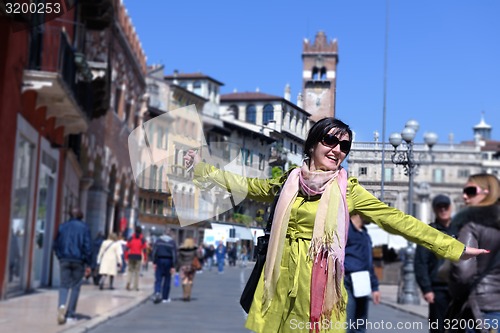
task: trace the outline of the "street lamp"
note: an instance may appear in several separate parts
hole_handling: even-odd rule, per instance
[[[409,120],[405,126],[401,133],[394,133],[389,136],[389,141],[394,148],[391,158],[392,162],[396,165],[403,165],[405,173],[409,178],[408,201],[408,205],[407,214],[414,216],[413,203],[413,199],[414,177],[417,171],[417,167],[424,163],[415,157],[414,152],[414,141],[416,133],[419,128],[419,123],[414,120]],[[398,292],[398,303],[403,304],[419,304],[420,300],[418,290],[416,285],[414,269],[413,265],[414,261],[415,249],[412,243],[408,241],[408,245],[405,249],[404,264],[402,268],[403,276],[403,283]],[[436,134],[431,132],[424,134],[424,140],[432,155],[432,148],[436,143],[438,138]],[[405,142],[406,149],[398,151],[398,146],[402,145],[403,139]],[[432,161],[434,157],[431,155]]]

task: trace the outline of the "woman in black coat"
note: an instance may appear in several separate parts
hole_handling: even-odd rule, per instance
[[[458,213],[451,222],[460,228],[458,239],[468,247],[478,247],[490,250],[490,254],[454,263],[451,270],[450,290],[453,297],[467,297],[467,307],[471,310],[474,320],[469,320],[476,332],[490,332],[491,327],[498,330],[500,323],[500,253],[500,206],[499,202],[500,196],[500,187],[499,180],[492,174],[478,174],[470,176],[463,190],[463,198],[467,207]]]

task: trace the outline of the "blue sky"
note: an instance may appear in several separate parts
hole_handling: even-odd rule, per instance
[[[323,0],[299,1],[295,0],[215,1],[140,1],[124,0],[125,4],[135,26],[150,64],[164,64],[167,75],[178,69],[181,73],[202,72],[224,83],[221,93],[253,91],[258,87],[261,92],[282,96],[286,83],[290,84],[294,103],[302,84],[302,44],[304,37],[312,40],[319,30],[323,30],[329,39],[337,39],[339,47],[339,62],[337,74],[337,117],[348,123],[355,132],[358,141],[371,141],[375,130],[382,132],[386,0]],[[486,123],[493,126],[493,139],[500,140],[500,1],[492,0],[417,0],[390,0],[389,5],[389,24],[387,82],[387,118],[386,141],[391,132],[400,131],[408,119],[417,119],[421,125],[416,140],[421,143],[424,131],[433,131],[438,134],[440,143],[447,143],[449,133],[453,133],[455,142],[473,139],[472,127],[479,122],[484,110]]]

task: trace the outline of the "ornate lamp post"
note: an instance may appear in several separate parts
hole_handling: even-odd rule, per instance
[[[409,120],[405,126],[401,133],[394,133],[390,135],[389,141],[394,148],[391,158],[392,162],[396,165],[403,165],[405,173],[409,178],[408,201],[408,205],[407,214],[414,216],[413,205],[414,183],[414,177],[417,171],[417,167],[423,162],[415,158],[413,149],[415,135],[419,128],[419,123],[414,120]],[[405,249],[404,264],[402,268],[403,274],[403,283],[398,292],[398,303],[403,304],[420,304],[419,294],[415,279],[414,266],[413,267],[415,251],[414,245],[409,241]],[[425,133],[424,141],[431,151],[433,146],[436,143],[438,138],[435,133]],[[406,149],[398,151],[398,145],[399,147],[404,139]]]

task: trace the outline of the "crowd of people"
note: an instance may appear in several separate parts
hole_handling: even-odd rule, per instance
[[[125,275],[125,290],[130,291],[140,291],[140,278],[152,262],[155,280],[152,300],[155,304],[162,303],[170,303],[170,289],[173,276],[178,279],[183,291],[182,301],[190,301],[195,275],[205,269],[211,272],[213,267],[217,267],[218,273],[223,273],[226,262],[231,266],[235,265],[239,253],[242,264],[248,260],[246,246],[241,247],[234,244],[229,244],[229,251],[221,241],[218,246],[202,244],[198,247],[193,238],[185,238],[182,244],[178,246],[171,229],[167,228],[162,235],[148,239],[143,235],[141,226],[137,226],[132,235],[127,240],[111,231],[106,240],[100,231],[92,242],[89,227],[84,221],[83,213],[76,207],[70,214],[70,219],[61,225],[54,243],[54,251],[60,262],[61,280],[58,305],[57,320],[58,324],[64,324],[69,320],[90,319],[85,315],[76,312],[81,285],[86,281],[92,280],[99,290],[109,289],[114,290],[115,277],[119,274]]]
[[[349,177],[341,164],[350,152],[352,133],[348,125],[335,118],[325,118],[312,125],[304,145],[305,158],[303,165],[286,172],[282,177],[269,179],[247,178],[218,169],[202,161],[193,149],[184,156],[186,167],[194,167],[194,180],[197,185],[214,184],[231,192],[247,193],[251,199],[270,202],[279,193],[272,221],[265,265],[260,275],[246,323],[247,328],[256,332],[292,332],[291,322],[308,322],[315,332],[344,332],[343,325],[331,325],[366,317],[370,298],[377,304],[381,298],[373,268],[370,239],[364,224],[371,222],[418,245],[416,264],[419,270],[429,273],[418,278],[425,299],[430,305],[433,318],[450,318],[449,305],[460,301],[471,318],[498,322],[500,318],[500,271],[496,253],[500,252],[500,230],[499,181],[494,175],[480,174],[471,176],[463,190],[463,198],[467,207],[450,219],[450,203],[446,196],[437,196],[432,203],[437,222],[430,225],[385,204],[364,189],[354,177]],[[193,238],[186,238],[179,247],[168,230],[151,244],[146,241],[139,226],[131,238],[120,241],[113,233],[99,245],[91,243],[89,230],[79,210],[74,210],[70,220],[60,226],[54,247],[61,266],[61,284],[58,308],[58,322],[62,324],[75,313],[82,278],[93,266],[100,290],[108,280],[109,288],[113,288],[113,279],[119,269],[128,266],[127,290],[139,290],[139,268],[151,259],[155,270],[154,303],[168,303],[172,275],[182,284],[184,301],[190,301],[196,273],[205,266],[211,271],[215,259],[218,273],[223,275],[226,258],[231,267],[240,258],[243,266],[248,258],[249,249],[220,243],[216,246],[197,246]],[[437,273],[446,261],[450,265],[449,273]],[[468,332],[480,331],[485,328],[471,327]],[[447,277],[445,282],[439,281],[436,274]],[[365,327],[356,327],[355,332],[365,332]],[[94,257],[92,247],[100,249]],[[448,298],[450,289],[455,297]],[[326,319],[330,326],[322,327]],[[457,315],[466,316],[463,310]]]

